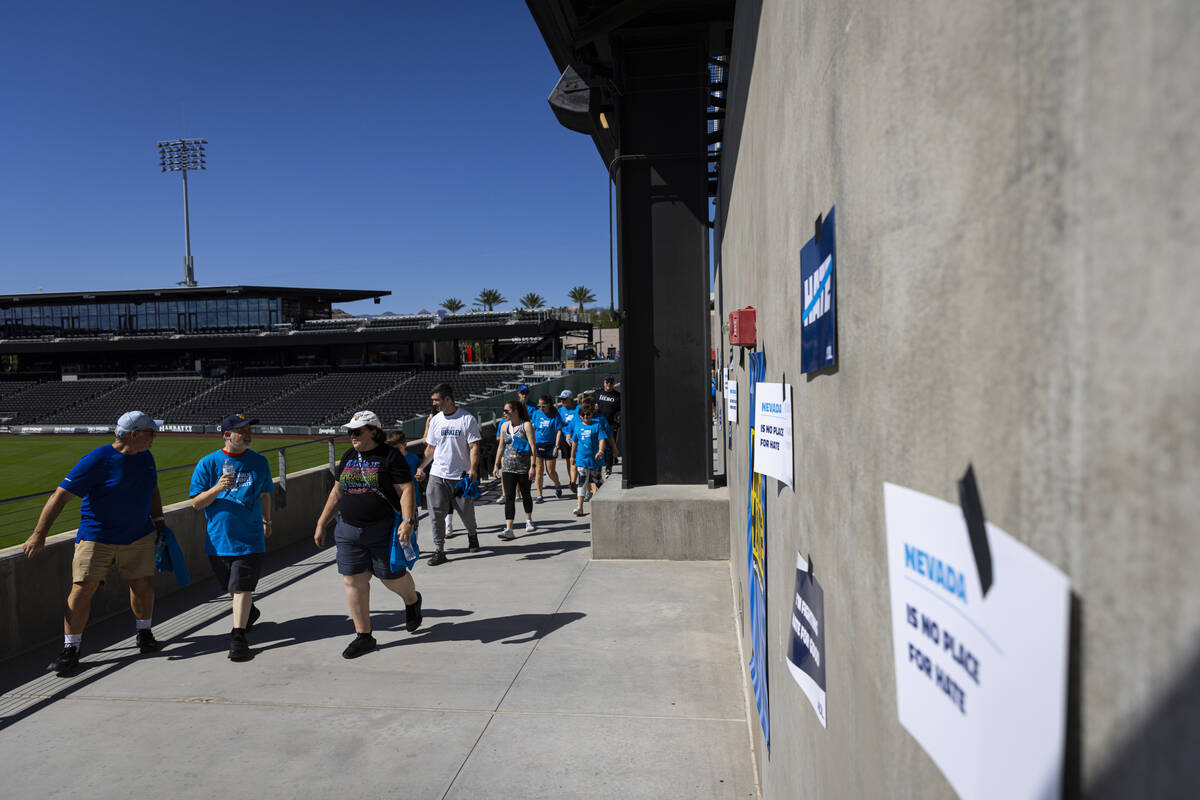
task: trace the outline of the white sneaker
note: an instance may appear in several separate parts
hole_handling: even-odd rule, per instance
[[[512,540],[516,538],[515,532],[511,529],[507,528],[505,530],[498,534],[498,538],[505,540]]]
[[[533,522],[531,520],[526,522],[525,527],[526,532],[533,532],[537,530]]]

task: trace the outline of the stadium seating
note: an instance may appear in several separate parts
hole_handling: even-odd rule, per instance
[[[229,413],[243,413],[258,419],[261,424],[310,426],[343,423],[355,411],[366,408],[375,411],[386,425],[430,412],[430,391],[440,383],[450,383],[460,404],[510,390],[527,378],[514,369],[435,369],[418,371],[341,369],[325,366],[319,371],[220,378],[182,377],[141,377],[131,381],[100,379],[69,381],[0,381],[0,418],[7,424],[63,424],[112,425],[124,410],[140,409],[169,423],[215,425]]]
[[[368,327],[372,329],[387,328],[401,328],[418,329],[427,328],[437,323],[438,317],[432,314],[417,314],[415,315],[386,315],[371,319],[368,323]]]
[[[135,409],[145,411],[155,418],[166,418],[168,410],[203,393],[216,384],[219,380],[197,377],[178,378],[140,378],[126,383],[100,397],[90,399],[66,409],[40,417],[38,421],[50,423],[94,424],[113,424],[123,412]]]
[[[0,400],[23,391],[37,384],[39,381],[16,380],[18,381],[6,381],[0,382]]]
[[[216,424],[230,413],[246,413],[274,399],[285,396],[315,379],[317,375],[312,373],[283,375],[234,377],[218,384],[206,393],[168,410],[164,418],[171,422],[186,424]],[[278,420],[262,419],[264,423],[279,424]]]
[[[310,331],[315,330],[325,332],[341,330],[353,330],[367,324],[366,318],[358,317],[341,317],[343,318],[309,320],[304,322],[302,330]]]
[[[429,412],[431,405],[430,397],[432,389],[440,383],[449,383],[454,391],[454,396],[461,402],[469,400],[471,395],[490,395],[493,389],[501,387],[504,382],[519,379],[519,373],[508,371],[460,371],[453,369],[427,370],[416,374],[413,379],[395,388],[372,401],[371,407],[386,425]]]
[[[83,402],[100,396],[124,384],[125,380],[82,380],[78,381],[49,381],[37,384],[0,400],[0,416],[8,418],[9,424],[22,424],[42,421],[60,411],[69,409]]]
[[[478,312],[466,312],[449,315],[443,318],[440,323],[441,326],[454,325],[485,325],[506,324],[515,320],[514,312],[510,311],[489,312],[485,311]]]
[[[353,411],[363,408],[364,404],[410,377],[412,372],[387,371],[383,372],[337,372],[324,375],[305,386],[304,390],[251,408],[247,411],[264,423],[306,425],[318,424],[327,420],[333,422],[345,421]]]

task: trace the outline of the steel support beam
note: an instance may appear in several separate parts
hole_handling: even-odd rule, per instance
[[[620,153],[613,165],[617,193],[618,271],[622,323],[620,335],[624,409],[621,426],[624,485],[704,484],[709,478],[711,452],[708,319],[709,295],[706,142],[706,108],[708,104],[707,27],[682,26],[672,31],[618,33],[613,36],[617,83],[621,86],[618,108]]]

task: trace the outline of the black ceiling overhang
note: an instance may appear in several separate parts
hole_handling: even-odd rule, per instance
[[[569,129],[590,135],[606,164],[610,163],[617,149],[614,118],[610,115],[608,129],[601,124],[600,113],[608,105],[612,90],[611,77],[615,71],[611,35],[623,30],[658,29],[666,33],[672,29],[717,23],[732,24],[734,0],[619,0],[615,2],[599,0],[525,0],[561,75],[548,100],[559,122]]]

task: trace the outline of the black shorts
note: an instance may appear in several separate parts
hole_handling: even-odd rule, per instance
[[[408,572],[404,568],[392,573],[390,566],[391,543],[394,532],[394,520],[390,519],[364,526],[355,526],[345,522],[339,515],[334,532],[334,537],[337,551],[336,556],[339,575],[353,575],[369,572],[381,579],[388,580],[402,577]]]
[[[219,584],[228,592],[253,592],[261,575],[263,553],[255,553],[235,556],[224,556],[212,555],[208,556],[211,566]]]
[[[556,458],[555,451],[555,446],[552,444],[537,444],[535,448],[535,453],[538,458],[548,459],[552,459]]]
[[[573,445],[565,442],[559,450],[560,457],[567,460],[569,462],[572,456],[574,449]]]

